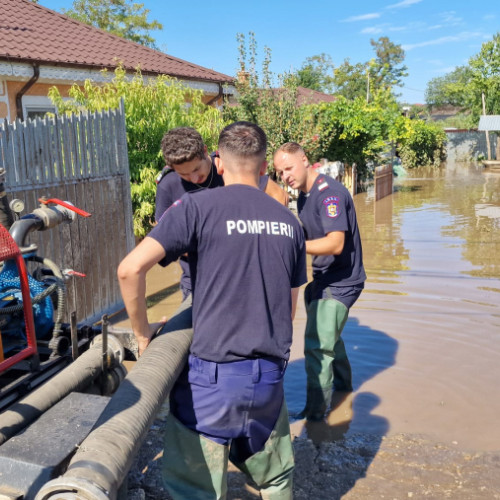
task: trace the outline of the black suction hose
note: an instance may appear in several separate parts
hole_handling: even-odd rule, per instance
[[[38,493],[35,500],[53,500],[64,497],[65,499],[116,500],[117,493],[147,432],[163,402],[172,388],[186,361],[192,337],[192,328],[174,331],[158,336],[153,340],[112,397],[92,431],[82,443],[69,465],[64,475],[47,483]],[[184,309],[167,323],[173,329],[176,323],[182,325],[191,324],[191,309]]]
[[[49,343],[49,348],[51,348],[52,352],[50,357],[53,358],[59,354],[59,348],[60,336],[62,332],[62,328],[61,327],[63,318],[66,311],[66,287],[62,273],[59,267],[52,261],[50,259],[34,255],[29,257],[29,260],[39,263],[46,266],[53,272],[55,279],[55,283],[57,287],[57,303],[56,316],[51,339]]]
[[[0,222],[8,231],[14,222],[14,218],[11,210],[10,209],[3,181],[0,181]],[[0,169],[0,177],[2,174],[2,169]]]
[[[28,395],[23,399],[9,408],[0,415],[0,445],[9,439],[70,393],[74,391],[82,391],[92,383],[102,371],[102,347],[96,344],[92,346],[75,361],[48,381],[42,386]]]

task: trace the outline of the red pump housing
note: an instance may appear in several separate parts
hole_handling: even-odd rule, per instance
[[[0,362],[0,374],[20,361],[38,355],[31,298],[26,268],[25,263],[19,248],[5,227],[0,223],[0,261],[15,260],[19,275],[20,281],[20,285],[23,301],[23,306],[27,343],[27,347],[14,355]]]

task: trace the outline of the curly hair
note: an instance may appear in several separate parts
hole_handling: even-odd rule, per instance
[[[178,165],[192,160],[196,158],[204,159],[205,153],[205,145],[202,137],[194,128],[188,127],[178,127],[168,131],[163,137],[161,143],[161,147],[164,159],[167,165],[172,166]]]

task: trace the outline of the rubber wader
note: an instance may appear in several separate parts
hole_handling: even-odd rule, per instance
[[[222,500],[226,498],[227,490],[227,467],[229,452],[229,447],[217,443],[187,428],[170,413],[166,422],[162,468],[164,484],[174,500]]]
[[[163,461],[163,476],[165,485],[174,500],[225,500],[227,493],[227,468],[230,452],[228,447],[214,442],[185,427],[173,416],[169,414],[166,425]],[[253,455],[242,463],[230,460],[259,487],[263,500],[292,500],[292,493],[294,460],[286,405],[283,404],[278,420],[263,450]]]
[[[307,403],[301,415],[314,421],[322,419],[330,403],[334,381],[334,375],[339,375],[339,380],[336,386],[337,390],[352,390],[351,380],[351,371],[344,344],[340,336],[348,317],[349,310],[345,305],[333,298],[306,301],[307,320],[305,334],[305,366],[307,378]]]
[[[293,496],[293,476],[294,462],[293,449],[290,436],[290,430],[287,407],[284,400],[275,426],[263,449],[241,463],[234,459],[231,459],[235,466],[247,475],[260,489],[261,498],[265,500],[291,500]]]

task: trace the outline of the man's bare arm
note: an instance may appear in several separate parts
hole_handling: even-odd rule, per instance
[[[265,193],[272,197],[285,206],[288,206],[289,200],[289,195],[287,191],[283,189],[275,182],[269,178],[266,186]]]
[[[139,356],[147,346],[154,332],[148,321],[146,303],[146,273],[158,262],[166,255],[162,245],[152,238],[146,237],[138,246],[123,259],[118,268],[117,272],[122,296],[131,324],[133,331],[138,343],[139,351]]]
[[[298,299],[299,289],[298,287],[296,288],[292,288],[291,291],[292,306],[291,310],[291,314],[292,320],[293,321],[295,316],[297,303]]]
[[[340,255],[344,247],[345,237],[345,232],[341,231],[334,231],[329,233],[324,237],[306,241],[306,253],[313,255]]]

